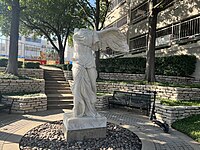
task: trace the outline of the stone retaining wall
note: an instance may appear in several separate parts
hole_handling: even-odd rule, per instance
[[[64,75],[66,79],[66,82],[68,80],[72,80],[73,79],[72,75],[72,71],[63,71]]]
[[[39,79],[43,79],[44,77],[44,73],[43,69],[32,69],[22,68],[18,68],[18,71],[19,75],[22,75],[30,77]],[[4,67],[0,67],[0,71],[5,71],[6,68]]]
[[[195,114],[200,114],[200,106],[165,106],[160,104],[156,104],[156,116],[158,119],[159,120],[165,121],[170,125],[177,120],[182,119]]]
[[[137,81],[140,80],[144,80],[144,74],[134,74],[118,73],[100,73],[99,75],[101,79],[114,80],[133,80]],[[184,77],[170,76],[156,75],[156,81],[159,82],[175,83],[184,84],[200,84],[200,80],[196,80],[195,78]]]
[[[26,113],[42,111],[47,110],[47,96],[45,94],[41,93],[39,94],[33,94],[29,96],[28,95],[24,96],[3,96],[2,99],[3,102],[10,103],[13,101],[13,103],[11,111],[13,113]]]
[[[98,110],[104,110],[108,109],[108,102],[111,97],[112,99],[112,96],[108,95],[104,95],[106,96],[97,96],[97,101],[95,105],[95,108]]]
[[[196,88],[189,88],[171,87],[167,87],[151,85],[136,85],[132,84],[116,83],[112,83],[98,82],[97,85],[97,91],[103,93],[112,93],[112,92],[117,90],[121,91],[138,92],[143,92],[149,90],[153,91],[157,91],[157,98],[171,99],[174,100],[200,100],[200,89]]]
[[[0,79],[0,92],[3,93],[23,93],[21,92],[26,93],[39,92],[44,93],[45,89],[45,81],[43,79],[27,80],[14,80],[4,79]]]

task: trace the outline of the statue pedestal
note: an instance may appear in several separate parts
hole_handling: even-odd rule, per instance
[[[72,117],[72,114],[66,113],[65,112],[63,121],[64,127],[63,126],[64,130],[65,137],[68,142],[75,141],[80,141],[85,139],[94,138],[105,138],[106,136],[106,131],[107,121],[106,117],[100,117],[96,118],[90,117],[82,117],[80,118],[76,117]]]

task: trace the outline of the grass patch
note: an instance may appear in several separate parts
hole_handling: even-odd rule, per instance
[[[18,80],[30,80],[34,79],[26,76],[18,76],[11,74],[6,73],[4,72],[0,72],[0,79],[5,79]]]
[[[200,106],[200,101],[192,101],[194,100],[188,101],[175,100],[161,99],[160,102],[162,105],[171,106]]]
[[[103,93],[97,92],[96,95],[99,96],[112,95],[112,93]]]
[[[170,87],[174,87],[189,88],[200,88],[200,84],[188,84],[190,85],[186,84],[171,83],[159,82],[153,82],[149,83],[146,81],[140,80],[142,81],[125,80],[127,81],[123,80],[106,80],[98,79],[97,82],[110,83],[116,83],[127,84],[142,85],[152,85],[159,86]]]
[[[31,92],[29,93],[11,93],[1,94],[4,96],[16,96],[29,97],[39,96],[41,93],[37,92]]]
[[[200,114],[198,115],[194,115],[187,118],[182,119],[177,121],[172,124],[172,127],[179,131],[184,133],[191,137],[193,139],[198,142],[200,142]]]

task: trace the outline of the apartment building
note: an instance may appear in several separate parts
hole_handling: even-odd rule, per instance
[[[157,24],[156,45],[156,56],[179,55],[184,54],[195,55],[198,59],[196,69],[194,75],[196,78],[200,78],[200,0],[174,0],[173,4],[163,11],[159,13],[158,18]],[[112,6],[107,18],[105,25],[105,28],[108,28],[112,26],[118,27],[121,31],[126,33],[129,42],[130,52],[127,56],[130,57],[144,56],[145,58],[147,46],[148,20],[148,0],[111,0]]]

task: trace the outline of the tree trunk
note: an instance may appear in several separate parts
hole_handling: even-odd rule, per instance
[[[148,82],[155,82],[155,49],[156,33],[157,17],[158,14],[156,10],[154,9],[152,9],[155,4],[155,2],[156,1],[152,0],[149,3],[150,7],[149,5],[150,8],[149,25],[148,24],[149,28],[148,41],[147,50],[146,67],[145,77]]]
[[[59,51],[59,62],[60,64],[64,64],[64,51],[65,50],[61,49]]]
[[[18,75],[18,45],[19,29],[20,12],[20,9],[19,0],[13,0],[12,3],[12,17],[11,24],[10,37],[9,54],[8,64],[6,72],[9,73],[16,75]]]
[[[99,77],[99,73],[100,59],[100,50],[99,50],[95,52],[96,57],[95,62],[96,60],[96,64],[97,76],[97,80]]]

